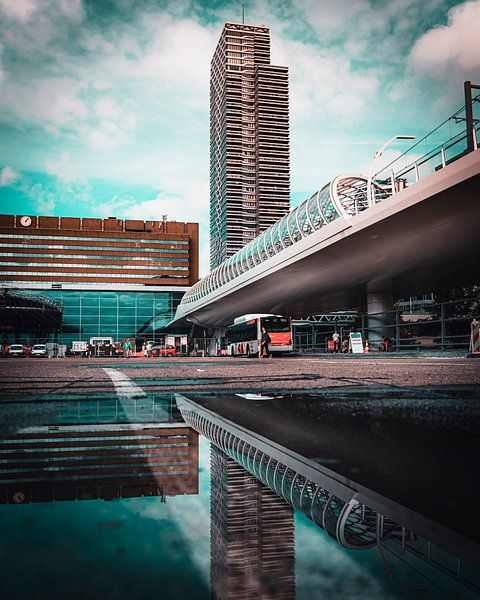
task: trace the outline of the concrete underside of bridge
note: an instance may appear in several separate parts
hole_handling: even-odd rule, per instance
[[[391,281],[390,293],[397,298],[479,282],[478,272],[480,255],[480,149],[449,166],[349,220],[339,219],[323,229],[330,229],[328,238],[321,230],[279,253],[277,262],[267,273],[261,264],[230,283],[207,303],[197,302],[193,310],[177,315],[176,325],[187,320],[204,326],[219,326],[231,324],[236,315],[256,312],[275,313],[300,317],[326,311],[366,306],[367,287],[371,282],[386,280]],[[303,250],[302,245],[319,233],[325,238]]]

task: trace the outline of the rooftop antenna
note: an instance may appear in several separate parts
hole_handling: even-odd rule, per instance
[[[246,23],[245,22],[245,2],[242,2],[242,24]]]

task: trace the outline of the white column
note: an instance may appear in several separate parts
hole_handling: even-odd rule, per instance
[[[209,337],[208,345],[207,349],[209,356],[218,356],[218,342],[220,338],[225,337],[226,327],[218,327],[214,328],[213,332],[210,338]]]
[[[388,326],[393,324],[394,313],[388,311],[393,311],[393,287],[391,279],[373,280],[367,284],[367,303],[368,325],[368,338],[371,351],[379,351],[383,336],[387,336],[391,338],[394,336],[394,329]]]

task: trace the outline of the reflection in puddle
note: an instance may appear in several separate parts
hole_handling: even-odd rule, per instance
[[[358,598],[402,598],[416,590],[427,598],[467,597],[478,581],[478,572],[470,572],[466,560],[457,560],[463,549],[452,556],[418,536],[424,524],[417,514],[417,530],[382,513],[383,498],[355,490],[332,472],[338,462],[330,457],[329,468],[320,468],[314,461],[287,451],[276,440],[263,439],[190,401],[164,392],[130,399],[113,396],[79,398],[73,394],[51,401],[0,404],[0,558],[3,567],[0,582],[0,596],[16,598],[147,598],[161,591],[161,598]],[[245,400],[250,408],[259,397],[262,407],[268,397],[261,394]]]
[[[19,503],[101,499],[108,500],[146,496],[169,496],[198,493],[198,434],[188,427],[172,427],[160,424],[152,424],[139,428],[128,425],[105,426],[99,425],[65,426],[34,427],[0,441],[0,454],[3,463],[0,475],[0,503]]]
[[[184,419],[216,446],[215,451],[228,457],[243,468],[289,504],[303,513],[345,548],[358,550],[376,547],[383,552],[388,552],[397,557],[414,562],[421,559],[471,590],[480,593],[480,575],[478,571],[480,545],[470,536],[465,537],[458,533],[380,495],[375,491],[349,481],[340,475],[279,445],[277,440],[270,440],[224,417],[222,405],[228,398],[219,394],[220,415],[212,411],[213,401],[207,410],[202,403],[210,404],[205,397],[196,399],[199,403],[177,394],[177,399]],[[318,435],[322,435],[322,428],[317,428]]]
[[[235,461],[213,445],[211,451],[211,584],[217,598],[268,598],[295,599],[295,557],[293,508],[244,469]]]

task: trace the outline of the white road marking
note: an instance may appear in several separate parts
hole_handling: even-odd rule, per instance
[[[143,504],[140,509],[140,514],[157,519],[164,519],[166,511],[179,528],[186,533],[186,537],[192,538],[192,530],[195,539],[189,550],[192,560],[198,567],[206,582],[210,581],[209,575],[210,557],[208,549],[209,507],[199,500],[199,496],[186,496],[175,496],[175,502],[170,502],[165,505],[158,502]],[[147,396],[144,390],[136,384],[128,377],[116,369],[110,368],[103,368],[114,384],[121,405],[127,406],[127,401],[141,399]],[[200,440],[199,463],[200,470],[199,477],[199,484],[204,490],[206,486],[204,474],[208,472],[210,459],[209,442]],[[155,426],[168,427],[187,427],[185,423],[155,423]],[[145,459],[158,469],[158,464],[154,462],[155,456]],[[137,429],[144,425],[139,423],[130,423],[131,428]],[[155,476],[158,486],[162,487],[159,476]],[[206,442],[207,448],[203,448]]]
[[[113,382],[116,392],[120,399],[131,399],[143,397],[146,397],[146,392],[136,384],[127,376],[115,369],[109,368],[104,368],[104,370]]]

